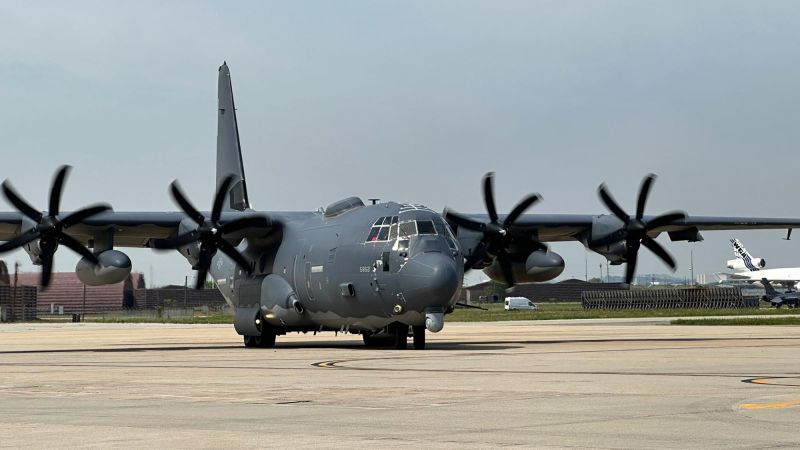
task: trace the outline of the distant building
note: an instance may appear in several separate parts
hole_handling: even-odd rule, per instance
[[[85,286],[78,278],[74,272],[55,272],[52,276],[50,285],[46,290],[38,289],[37,310],[41,312],[57,311],[59,306],[63,306],[63,314],[110,311],[136,307],[134,290],[143,289],[145,285],[144,276],[140,273],[131,273],[123,282],[109,285],[95,286]],[[39,287],[40,273],[19,273],[17,285]]]

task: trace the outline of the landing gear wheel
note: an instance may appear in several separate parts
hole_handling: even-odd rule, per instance
[[[402,350],[407,349],[407,343],[409,327],[408,325],[397,322],[390,325],[390,333],[393,338],[393,348],[398,350]]]
[[[277,333],[273,329],[269,327],[265,327],[262,331],[261,336],[243,336],[244,343],[245,347],[250,348],[273,348],[275,345]]]
[[[249,348],[258,347],[256,339],[259,337],[253,336],[249,336],[245,335],[244,337],[243,335],[244,345],[245,347]]]
[[[269,327],[265,327],[263,331],[261,336],[256,337],[257,346],[261,348],[274,348],[276,341],[277,334]]]
[[[426,340],[425,336],[426,328],[423,326],[412,326],[413,336],[413,348],[416,350],[424,350],[426,345]]]
[[[365,346],[370,348],[379,347],[380,345],[379,339],[371,332],[367,331],[362,332],[362,338]]]

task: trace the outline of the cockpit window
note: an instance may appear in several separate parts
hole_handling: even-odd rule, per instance
[[[425,220],[417,221],[418,234],[422,235],[427,234],[436,234],[436,229],[435,231],[434,225],[432,221]]]
[[[383,225],[380,229],[377,240],[380,241],[387,241],[390,233],[389,227]]]
[[[367,238],[367,242],[381,242],[390,240],[390,229],[392,223],[397,223],[398,217],[396,216],[379,217],[374,223]]]
[[[437,219],[433,222],[435,227],[438,234],[442,236],[445,236],[449,247],[453,250],[457,250],[455,239],[450,230],[443,220]]]
[[[399,234],[401,238],[406,238],[417,234],[416,223],[415,221],[409,221],[407,222],[403,222],[399,224]]]

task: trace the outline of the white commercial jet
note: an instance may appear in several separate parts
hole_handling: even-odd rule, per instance
[[[738,239],[731,239],[736,259],[727,261],[727,267],[739,271],[729,276],[729,279],[760,281],[765,278],[772,282],[779,283],[790,288],[800,281],[800,267],[776,268],[766,269],[766,261],[762,258],[753,258]]]

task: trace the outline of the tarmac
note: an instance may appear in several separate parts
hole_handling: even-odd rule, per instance
[[[448,323],[442,332],[428,335],[428,351],[365,349],[358,335],[280,335],[276,349],[245,349],[231,326],[131,324],[0,324],[0,448],[81,447],[175,447],[179,448],[314,447],[381,448],[404,446],[432,448],[517,446],[531,448],[800,448],[800,326],[670,326],[664,319],[478,323]]]

